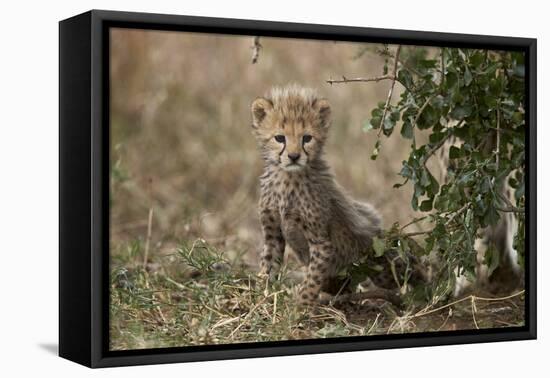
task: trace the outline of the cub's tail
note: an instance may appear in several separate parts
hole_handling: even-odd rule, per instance
[[[366,226],[371,232],[373,236],[380,234],[382,225],[382,217],[378,212],[371,204],[354,200],[353,204],[359,215],[365,218],[366,222]]]

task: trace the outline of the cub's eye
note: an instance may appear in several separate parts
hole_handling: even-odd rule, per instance
[[[277,135],[273,138],[279,143],[285,143],[285,136],[283,135]]]
[[[307,135],[307,134],[303,136],[303,142],[306,143],[310,142],[312,140],[312,136],[311,135]]]

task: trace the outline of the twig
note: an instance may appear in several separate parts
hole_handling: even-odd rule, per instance
[[[159,307],[157,304],[156,309],[160,316],[164,324],[168,323],[167,322],[165,317],[160,307],[160,305]]]
[[[454,218],[460,214],[469,207],[469,205],[471,204],[467,203],[459,209],[451,215],[451,216],[447,221],[445,224],[445,226],[449,225],[454,219]]]
[[[145,246],[144,253],[144,257],[143,264],[145,268],[147,265],[149,251],[151,238],[152,228],[153,210],[152,206],[149,210],[148,217],[147,233]]]
[[[453,135],[452,133],[448,133],[448,134],[429,150],[425,156],[423,161],[423,165],[425,166],[430,157],[440,148],[441,148],[446,141]],[[464,121],[462,120],[453,127],[458,128],[462,125]]]
[[[176,286],[177,288],[181,290],[185,290],[187,288],[184,285],[176,281],[175,281],[168,276],[167,275],[163,277],[169,282]]]
[[[525,213],[525,208],[521,208],[514,206],[508,198],[500,193],[497,192],[497,194],[502,201],[506,203],[507,206],[503,207],[495,207],[498,211],[505,212],[521,213]]]
[[[432,230],[426,230],[428,231],[423,231],[406,233],[402,233],[398,235],[395,236],[394,239],[396,238],[405,237],[411,237],[418,236],[431,233],[434,231]]]
[[[452,310],[450,307],[447,315],[444,321],[441,326],[436,330],[439,331],[447,324],[447,323],[449,319],[452,315]]]
[[[385,80],[396,80],[396,77],[393,75],[381,75],[383,76],[369,77],[347,78],[344,76],[342,76],[342,79],[331,79],[325,81],[331,85],[334,84],[348,83],[355,82],[377,82]]]
[[[525,208],[520,208],[513,206],[509,206],[507,207],[495,207],[495,209],[502,212],[521,213],[525,213]]]
[[[475,314],[477,311],[477,309],[475,301],[475,296],[472,296],[471,301],[471,309],[473,321],[476,328],[476,329],[480,329],[479,328],[475,315]]]
[[[424,103],[420,108],[414,120],[413,127],[413,128],[416,127],[418,121],[421,115],[430,102],[435,96],[433,93]]]
[[[496,111],[497,120],[496,121],[496,152],[495,150],[496,158],[495,156],[496,164],[496,171],[500,170],[499,169],[499,164],[500,144],[500,113],[499,106],[497,106]]]
[[[252,64],[256,64],[258,62],[259,58],[259,54],[262,47],[262,46],[260,43],[260,38],[259,36],[255,36],[253,42],[253,46],[251,47],[253,50],[252,58],[251,62]]]
[[[406,228],[412,225],[428,218],[428,216],[424,216],[422,217],[413,219],[413,220],[403,226],[402,226],[400,230],[402,231]]]
[[[430,157],[440,148],[443,146],[443,145],[448,139],[452,134],[447,134],[447,135],[428,151],[425,156],[423,161],[423,165],[425,166]]]
[[[498,297],[494,298],[488,297],[480,297],[478,296],[474,297],[478,300],[491,302],[500,301],[501,301],[513,298],[521,295],[525,293],[525,290],[522,290],[518,292],[504,297]]]
[[[471,299],[485,301],[501,301],[519,296],[525,293],[525,290],[521,290],[521,291],[511,295],[503,297],[493,298],[480,297],[472,295],[470,295],[460,299],[434,309],[427,311],[421,310],[415,314],[410,316],[411,318],[415,318],[423,316],[434,313],[454,305]]]
[[[378,313],[373,323],[367,332],[367,335],[369,335],[377,324],[378,322],[378,320],[381,314],[379,313]]]
[[[345,314],[337,309],[329,305],[322,308],[324,309],[324,310],[333,314],[332,317],[336,317],[337,318],[344,323],[347,327],[355,330],[362,334],[364,334],[364,327],[355,324],[348,321]]]
[[[273,314],[272,320],[272,324],[275,324],[276,322],[277,306],[277,302],[278,296],[276,292],[274,296]]]
[[[281,290],[266,296],[259,301],[247,314],[243,319],[241,323],[230,333],[229,338],[233,338],[234,334],[243,326],[260,305],[261,305],[268,299],[272,296],[284,292],[284,290]]]
[[[387,115],[388,110],[393,93],[394,88],[397,75],[397,70],[401,48],[401,45],[398,45],[395,53],[393,69],[391,74],[392,78],[391,86],[390,87],[382,116],[380,123],[380,127],[378,133],[379,137],[384,127],[384,122]]]
[[[331,306],[334,302],[336,302],[339,296],[345,288],[351,281],[351,280],[348,276],[344,281],[343,283],[334,297],[330,300],[330,301]]]
[[[498,323],[502,324],[506,326],[511,327],[517,326],[517,324],[511,323],[497,319],[496,318],[495,322]]]
[[[150,202],[150,206],[148,214],[147,231],[145,247],[144,252],[144,257],[143,264],[145,270],[147,266],[147,264],[149,251],[151,239],[152,229],[153,211],[152,188],[152,179],[149,179],[149,190]]]
[[[221,326],[223,326],[229,324],[238,320],[242,317],[241,316],[238,316],[234,317],[226,319],[221,319],[210,328],[210,331],[212,331],[217,328]]]
[[[440,56],[441,62],[441,77],[440,86],[443,86],[445,81],[445,65],[444,52],[444,48],[441,48],[441,52]]]
[[[353,301],[359,301],[367,299],[382,299],[387,301],[398,307],[402,304],[401,298],[391,290],[383,289],[378,288],[364,292],[340,295],[337,301],[333,302],[338,303]]]

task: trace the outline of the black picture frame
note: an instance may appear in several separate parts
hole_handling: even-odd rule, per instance
[[[100,367],[319,353],[532,339],[536,338],[536,64],[536,39],[320,25],[214,18],[92,10],[59,23],[59,158],[60,184],[59,201],[59,352],[60,356],[89,367]],[[200,32],[209,33],[366,42],[511,50],[524,51],[526,58],[527,189],[526,247],[529,251],[525,263],[525,327],[413,334],[272,342],[246,344],[214,345],[120,351],[108,351],[109,286],[109,211],[108,207],[109,137],[109,44],[108,31],[111,27]]]

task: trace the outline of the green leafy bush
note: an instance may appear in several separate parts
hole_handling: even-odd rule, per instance
[[[391,90],[386,102],[373,109],[365,130],[377,129],[379,136],[372,155],[374,160],[383,146],[383,136],[390,138],[400,124],[399,135],[411,142],[409,156],[403,163],[399,174],[405,180],[394,187],[412,186],[411,208],[428,214],[402,227],[396,224],[386,234],[386,241],[417,255],[436,251],[441,263],[435,278],[448,282],[454,280],[455,269],[469,276],[474,275],[476,254],[474,248],[476,237],[483,228],[497,223],[504,212],[512,212],[517,216],[519,225],[514,241],[522,265],[524,256],[525,194],[525,119],[524,114],[525,94],[524,53],[451,48],[431,50],[419,47],[399,47],[393,56],[386,47],[381,53],[396,63],[393,75],[384,70],[385,78],[400,83],[404,88],[397,103],[391,104]],[[428,160],[441,150],[446,141],[459,140],[448,151],[449,164],[445,182],[439,182],[427,166]],[[427,222],[429,229],[422,232],[406,233],[406,227],[419,221]],[[499,263],[496,253],[490,248],[485,257],[491,272]],[[513,192],[515,205],[506,196],[503,189],[507,183]],[[430,135],[426,144],[419,143],[417,135],[422,132]]]

